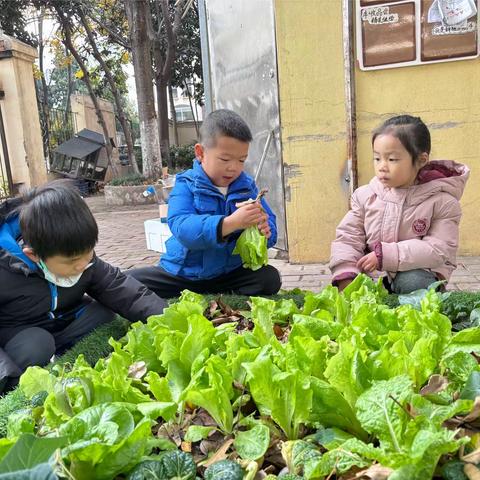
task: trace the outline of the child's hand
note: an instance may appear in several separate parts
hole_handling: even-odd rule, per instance
[[[260,204],[256,203],[250,203],[239,208],[229,216],[225,217],[222,228],[222,234],[224,237],[237,230],[245,229],[251,226],[258,225],[263,220],[264,214]]]
[[[261,222],[258,225],[258,227],[262,235],[264,235],[268,240],[271,236],[271,233],[270,226],[268,222],[268,215],[267,213],[263,213]]]
[[[376,255],[375,252],[370,252],[370,253],[359,259],[356,265],[362,272],[369,273],[367,272],[372,272],[378,269],[378,260]]]

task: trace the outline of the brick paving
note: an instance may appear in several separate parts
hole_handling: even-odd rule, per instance
[[[147,250],[144,229],[144,220],[158,218],[158,209],[156,205],[139,206],[111,207],[105,205],[103,196],[95,196],[86,199],[96,218],[99,228],[99,240],[96,250],[97,255],[106,261],[125,270],[137,267],[155,265],[160,257],[158,252]],[[299,288],[318,291],[330,283],[331,276],[327,265],[322,263],[310,264],[291,264],[285,260],[273,258],[269,262],[280,271],[282,276],[282,288],[287,290]],[[480,291],[480,257],[469,256],[458,257],[458,268],[454,273],[447,288],[451,290]]]

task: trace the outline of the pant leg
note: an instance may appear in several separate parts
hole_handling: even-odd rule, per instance
[[[204,286],[204,282],[198,281],[194,281],[173,275],[168,273],[159,266],[153,266],[129,270],[124,273],[130,275],[145,285],[149,289],[162,298],[171,298],[178,297],[185,288],[198,293],[206,293]]]
[[[56,353],[60,354],[72,346],[83,337],[101,325],[108,323],[114,320],[116,315],[115,313],[99,303],[87,297],[84,301],[84,308],[80,310],[78,316],[63,329],[52,333],[55,341],[56,349]]]
[[[273,266],[267,265],[255,271],[241,267],[227,274],[212,279],[195,281],[172,275],[166,272],[160,267],[156,266],[152,267],[147,267],[131,270],[125,273],[134,277],[159,296],[163,298],[169,298],[178,297],[183,289],[187,289],[197,293],[208,293],[212,294],[221,293],[234,293],[244,295],[271,295],[277,293],[281,286],[281,280],[279,272]]]
[[[280,290],[281,284],[281,279],[280,274],[276,268],[270,265],[266,265],[255,271],[241,267],[225,275],[213,279],[210,288],[215,289],[211,293],[231,293],[250,296],[261,295],[271,295],[275,294]]]
[[[9,376],[3,377],[0,383],[0,393],[6,393],[14,388],[18,385],[20,375],[30,366],[43,366],[47,364],[55,352],[55,342],[52,334],[44,329],[37,327],[31,327],[20,331],[5,344],[4,351],[19,369],[15,374],[9,373]]]
[[[55,341],[53,335],[45,329],[37,327],[32,327],[22,330],[6,343],[4,350],[16,365],[23,371],[28,367],[37,365],[42,366],[46,365],[55,352]]]
[[[419,289],[426,289],[433,283],[437,281],[435,274],[428,270],[420,269],[415,269],[410,271],[398,272],[391,284],[392,292],[398,294],[407,294]]]

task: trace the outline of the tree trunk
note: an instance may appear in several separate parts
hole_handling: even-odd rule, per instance
[[[43,23],[45,12],[44,6],[43,8],[42,6],[38,20],[38,28],[39,36],[38,40],[39,56],[39,69],[41,73],[41,81],[42,89],[41,102],[43,122],[43,132],[44,153],[47,167],[47,171],[50,171],[51,162],[50,155],[50,117],[48,97],[48,88],[45,77],[44,66],[44,60],[43,27]]]
[[[157,78],[156,86],[157,100],[158,124],[160,147],[163,162],[167,164],[169,171],[173,168],[169,152],[170,143],[169,138],[168,108],[167,88],[167,84],[164,84],[161,80]]]
[[[172,122],[173,130],[175,145],[179,146],[178,126],[177,125],[176,113],[173,96],[173,89],[171,83],[172,82],[169,82],[168,87],[168,93],[169,99],[170,109],[172,116]]]
[[[67,68],[67,92],[65,101],[64,112],[64,124],[68,126],[71,121],[72,125],[72,129],[75,134],[75,130],[75,121],[73,115],[71,111],[71,104],[70,99],[72,92],[73,85],[72,74],[72,68],[71,63],[68,63]],[[69,112],[71,113],[71,117],[69,116]],[[68,51],[65,52],[68,53]]]
[[[143,162],[143,174],[147,177],[160,178],[161,174],[162,157],[160,152],[153,90],[152,63],[149,39],[147,33],[147,17],[151,14],[148,0],[140,0],[132,1],[128,0],[125,4],[130,33],[137,99]]]
[[[199,137],[199,129],[198,124],[194,110],[192,100],[190,91],[188,87],[188,85],[185,79],[184,80],[184,84],[187,94],[189,101],[190,107],[192,114],[193,119],[196,132],[197,138]]]
[[[82,10],[80,9],[79,13],[82,24],[87,34],[90,44],[92,48],[92,52],[95,58],[99,63],[104,73],[111,90],[114,97],[115,105],[117,110],[118,118],[125,136],[128,157],[130,162],[133,167],[135,173],[139,173],[138,165],[137,164],[134,153],[132,136],[130,126],[127,120],[122,104],[120,94],[116,85],[110,69],[103,59],[98,49],[90,27],[86,18]]]
[[[168,0],[155,0],[159,25],[157,31],[153,33],[154,43],[154,50],[156,74],[157,109],[158,115],[160,146],[162,157],[167,164],[169,169],[172,169],[172,164],[169,153],[168,111],[167,88],[171,77],[173,64],[175,59],[177,36],[180,25],[183,8],[185,0],[178,0],[175,5],[174,17],[173,22],[170,17]],[[165,56],[162,51],[162,41],[161,30],[163,24],[166,34],[166,44]]]
[[[72,41],[71,36],[70,26],[67,19],[63,15],[61,11],[57,10],[59,19],[62,25],[65,37],[64,40],[64,44],[75,59],[83,73],[83,77],[82,79],[87,87],[95,109],[98,119],[103,131],[108,164],[112,171],[113,177],[118,177],[118,171],[112,160],[112,147],[108,130],[96,95],[95,94],[89,78],[89,73],[83,60],[75,48]]]

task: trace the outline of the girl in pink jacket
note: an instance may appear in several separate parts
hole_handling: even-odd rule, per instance
[[[407,115],[401,115],[389,119],[373,133],[372,140],[374,159],[375,176],[368,184],[357,189],[351,199],[351,208],[337,228],[335,240],[332,244],[330,266],[333,276],[333,283],[343,290],[360,272],[371,273],[376,270],[387,272],[387,286],[395,293],[408,293],[428,286],[438,280],[448,280],[456,265],[461,208],[459,202],[469,175],[469,167],[452,161],[429,161],[431,143],[429,130],[420,118]]]

